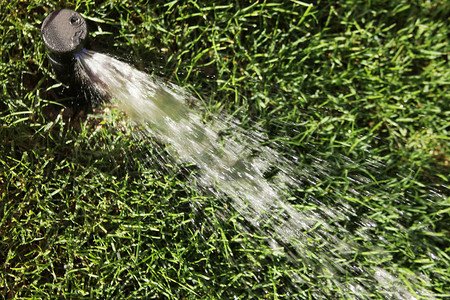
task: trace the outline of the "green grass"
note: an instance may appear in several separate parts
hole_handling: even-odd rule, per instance
[[[402,285],[414,290],[427,289],[438,298],[450,297],[450,253],[449,148],[450,92],[448,1],[315,1],[313,5],[298,1],[261,1],[254,4],[224,1],[182,1],[147,3],[143,1],[62,1],[65,8],[77,9],[91,24],[92,49],[119,56],[143,70],[157,74],[186,88],[200,100],[207,116],[224,112],[237,118],[245,129],[264,128],[269,141],[276,144],[279,151],[296,157],[303,184],[290,192],[292,204],[300,210],[313,209],[323,206],[341,208],[345,215],[329,221],[331,226],[342,226],[350,233],[337,232],[338,238],[359,245],[345,261],[366,269],[382,265],[399,276]],[[92,298],[229,299],[286,298],[293,271],[303,279],[289,296],[301,298],[354,298],[325,278],[317,282],[316,266],[292,262],[271,251],[264,236],[251,235],[239,229],[240,218],[231,208],[223,218],[217,215],[224,210],[212,195],[192,188],[186,169],[168,165],[164,169],[151,158],[165,158],[164,146],[153,141],[134,138],[118,119],[113,120],[99,112],[74,120],[72,110],[66,108],[57,119],[48,116],[60,98],[57,85],[46,57],[46,50],[40,35],[40,25],[47,14],[60,7],[52,1],[0,1],[0,81],[1,85],[0,110],[0,293],[5,299]],[[377,299],[392,298],[375,288],[365,297]],[[342,281],[364,280],[365,273],[347,275]],[[413,282],[409,274],[422,274],[431,280]]]

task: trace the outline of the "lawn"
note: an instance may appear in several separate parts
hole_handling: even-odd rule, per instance
[[[2,91],[0,99],[0,294],[6,299],[370,299],[441,299],[450,297],[450,203],[449,196],[450,54],[449,1],[257,1],[252,4],[245,1],[41,1],[0,1],[0,80]],[[258,141],[291,163],[288,169],[298,182],[286,188],[286,202],[302,216],[314,215],[319,222],[307,229],[299,230],[297,239],[286,241],[272,232],[279,216],[267,212],[269,221],[259,227],[235,209],[227,195],[195,185],[196,165],[178,163],[165,143],[142,131],[114,106],[100,101],[87,91],[70,91],[55,79],[39,29],[46,15],[61,7],[76,10],[87,20],[90,30],[89,49],[113,56],[139,69],[185,88],[197,99],[195,104],[206,125],[217,117],[234,119],[231,129],[261,137]],[[280,166],[275,163],[266,175],[268,181],[275,180]],[[273,247],[273,236],[279,248]]]

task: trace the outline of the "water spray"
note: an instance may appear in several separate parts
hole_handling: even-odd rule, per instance
[[[88,31],[86,21],[80,14],[72,10],[66,9],[62,9],[53,12],[45,18],[41,28],[42,37],[49,51],[48,57],[53,67],[56,76],[58,80],[67,85],[70,85],[74,75],[74,64],[76,55],[83,51],[88,35]]]

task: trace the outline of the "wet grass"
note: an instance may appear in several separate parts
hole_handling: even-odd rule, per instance
[[[238,118],[245,129],[263,128],[269,141],[276,144],[279,151],[296,158],[304,184],[290,192],[292,204],[301,210],[319,206],[342,207],[345,218],[330,219],[330,226],[341,226],[348,231],[335,232],[341,240],[359,245],[345,261],[369,272],[373,267],[387,265],[410,291],[428,290],[437,298],[449,297],[450,274],[449,127],[449,31],[447,1],[317,1],[312,5],[299,1],[270,1],[252,4],[207,1],[161,2],[148,4],[144,1],[84,2],[63,1],[66,8],[77,9],[90,23],[92,38],[90,48],[120,56],[140,69],[157,74],[188,89],[199,98],[207,116],[224,112]],[[356,298],[352,291],[344,291],[326,278],[319,282],[312,281],[316,266],[293,262],[273,253],[263,237],[241,231],[236,224],[243,220],[231,210],[223,217],[213,195],[191,188],[188,171],[172,165],[168,158],[165,168],[151,160],[165,157],[164,144],[134,138],[121,118],[110,120],[101,109],[87,115],[85,107],[56,108],[64,96],[49,67],[39,28],[46,14],[60,7],[49,1],[2,1],[0,5],[0,80],[2,91],[0,102],[0,293],[5,299],[20,298],[167,298],[178,299],[279,298],[296,297],[301,298]],[[373,289],[364,298],[393,298],[381,289]],[[368,274],[356,272],[341,280],[364,281]],[[292,279],[292,272],[299,274],[300,280]],[[415,297],[430,298],[420,292]],[[288,288],[296,280],[296,289]],[[411,273],[420,280],[410,280]]]

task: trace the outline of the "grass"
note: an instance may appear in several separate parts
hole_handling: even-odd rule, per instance
[[[359,245],[345,261],[367,270],[383,265],[398,275],[401,284],[412,291],[429,290],[437,299],[449,297],[450,274],[449,127],[449,30],[447,1],[315,1],[313,5],[299,1],[264,1],[251,4],[210,1],[159,1],[147,5],[147,1],[88,1],[63,1],[62,7],[51,1],[0,1],[0,80],[2,91],[0,104],[0,293],[5,299],[72,298],[170,298],[174,299],[283,298],[356,298],[353,293],[316,274],[318,266],[292,262],[270,250],[265,237],[242,232],[237,224],[243,220],[231,208],[225,217],[217,217],[223,210],[213,195],[192,188],[185,170],[172,165],[164,168],[146,157],[165,158],[163,145],[134,138],[121,120],[111,120],[100,111],[77,118],[78,111],[86,109],[72,104],[60,111],[61,91],[47,62],[46,50],[40,36],[40,25],[47,14],[60,7],[75,9],[84,15],[91,27],[91,49],[119,56],[143,70],[157,74],[182,86],[200,99],[206,116],[226,113],[235,116],[248,131],[261,126],[270,142],[286,155],[296,157],[303,184],[290,192],[292,204],[300,210],[327,207],[342,208],[343,213],[328,224],[347,231],[335,231],[339,239]],[[382,289],[371,289],[363,298],[386,299],[393,298]],[[364,281],[369,274],[354,272],[339,280]],[[294,281],[292,271],[300,276],[295,289],[285,288]],[[411,274],[423,274],[427,280],[410,281]],[[416,297],[425,299],[429,296],[418,293]]]

